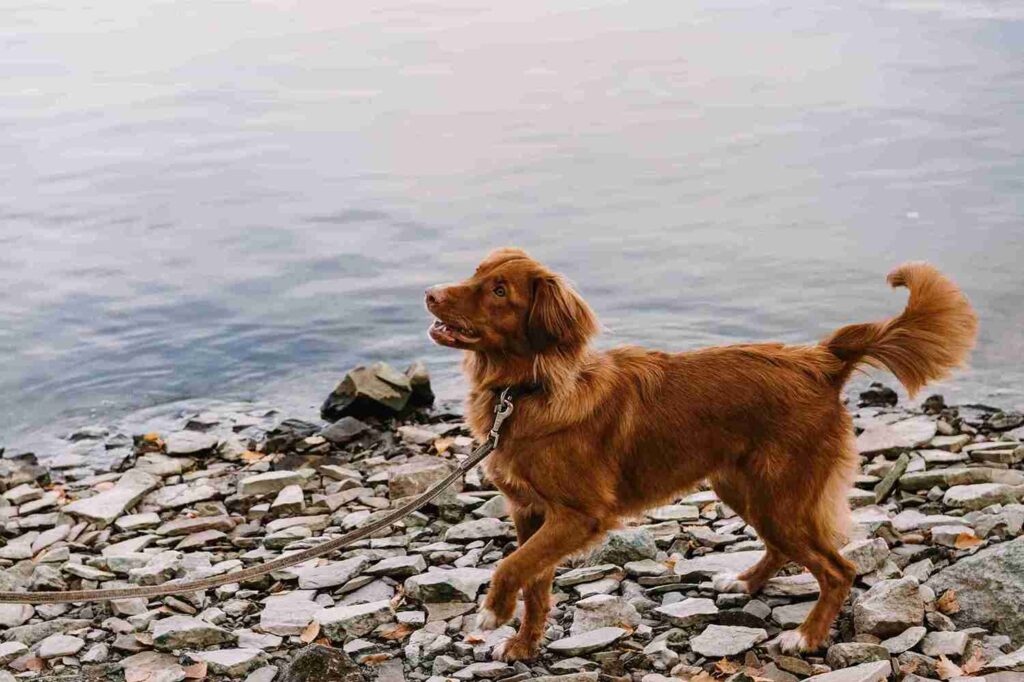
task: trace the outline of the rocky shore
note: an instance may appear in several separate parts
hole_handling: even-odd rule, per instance
[[[858,580],[825,649],[801,657],[780,655],[775,639],[803,620],[818,594],[815,580],[792,564],[755,596],[715,592],[713,577],[753,565],[762,550],[754,531],[708,491],[697,491],[629,523],[592,552],[559,569],[545,646],[536,662],[493,662],[491,650],[514,631],[509,625],[489,633],[474,630],[475,614],[496,563],[516,547],[501,495],[477,471],[418,514],[340,553],[245,583],[159,599],[44,606],[0,604],[0,679],[67,678],[137,682],[237,679],[259,682],[390,680],[691,680],[858,682],[968,678],[999,682],[1024,679],[1024,416],[981,405],[948,407],[935,395],[916,410],[897,407],[895,393],[877,385],[852,403],[863,467],[849,498],[854,509],[853,537],[843,551],[858,567]],[[351,371],[323,405],[324,422],[312,423],[261,411],[182,415],[176,431],[125,435],[99,425],[70,433],[70,451],[55,458],[8,452],[0,462],[0,590],[67,590],[155,584],[219,574],[302,549],[366,523],[445,476],[474,446],[459,412],[431,407],[429,376],[420,364],[403,373],[381,364]]]

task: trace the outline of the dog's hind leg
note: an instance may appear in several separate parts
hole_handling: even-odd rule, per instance
[[[765,555],[755,565],[738,575],[732,574],[719,574],[713,581],[715,589],[720,592],[735,592],[757,594],[764,586],[789,560],[785,553],[765,540],[766,550]],[[749,496],[746,492],[747,488],[752,482],[744,479],[742,475],[726,475],[720,474],[711,479],[712,486],[719,498],[747,522],[754,526],[760,535],[756,525],[757,519],[751,514]]]

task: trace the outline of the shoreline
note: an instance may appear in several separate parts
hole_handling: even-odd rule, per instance
[[[674,679],[792,682],[829,673],[828,682],[944,677],[952,671],[1007,682],[1004,671],[1024,670],[1024,416],[967,405],[947,408],[931,397],[914,409],[891,404],[896,394],[876,386],[861,407],[851,404],[863,463],[850,497],[855,529],[843,553],[858,566],[857,584],[838,621],[830,648],[800,657],[778,655],[777,634],[799,622],[816,595],[816,584],[790,567],[759,596],[721,593],[711,583],[715,573],[741,571],[758,557],[761,544],[756,535],[709,491],[695,491],[626,524],[589,555],[559,569],[556,598],[540,659],[526,663],[491,661],[491,650],[514,630],[474,630],[475,613],[495,563],[516,547],[500,493],[475,468],[460,485],[405,521],[340,553],[249,583],[193,595],[81,605],[0,606],[0,680],[17,673],[124,675],[131,680],[232,679],[292,682],[300,679],[361,680],[535,679],[660,681]],[[9,590],[55,590],[140,585],[210,575],[258,563],[360,525],[445,476],[473,447],[457,401],[429,402],[430,376],[416,362],[405,372],[377,365],[352,371],[326,402],[334,422],[302,418],[246,403],[170,419],[159,433],[125,433],[100,426],[70,432],[67,442],[79,450],[44,459],[7,451],[0,460],[2,537],[0,578]]]

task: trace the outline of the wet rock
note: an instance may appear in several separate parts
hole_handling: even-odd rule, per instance
[[[591,565],[604,564],[614,564],[620,566],[630,562],[656,558],[657,548],[654,538],[649,531],[638,528],[626,528],[609,532],[603,542],[590,556],[588,561]]]
[[[310,644],[295,654],[281,672],[279,682],[307,682],[314,679],[320,682],[365,682],[366,678],[350,657],[341,650],[317,644]]]
[[[604,627],[550,642],[547,647],[551,651],[561,655],[573,656],[582,655],[607,648],[629,634],[627,630],[617,627]]]
[[[364,422],[353,417],[346,416],[329,425],[318,433],[319,435],[335,445],[345,445],[365,434],[371,432],[371,427]]]
[[[925,584],[938,595],[954,589],[960,610],[950,615],[959,627],[984,627],[1009,636],[1015,641],[1024,641],[1024,536],[1014,540],[980,551],[976,554],[962,559],[932,576]]]
[[[187,430],[170,434],[165,438],[165,453],[170,456],[201,457],[212,453],[218,446],[219,440],[216,436],[198,431]]]
[[[321,429],[317,424],[297,419],[285,419],[273,429],[267,433],[264,450],[270,453],[285,452],[296,447],[301,442],[317,434]]]
[[[739,626],[730,626],[710,625],[699,635],[691,639],[690,644],[693,651],[703,656],[718,658],[738,655],[750,649],[761,642],[767,640],[768,634],[764,629]]]
[[[432,390],[430,377],[426,365],[421,361],[417,360],[406,369],[405,374],[408,379],[412,392],[410,399],[411,404],[418,407],[425,407],[433,404],[435,396]]]
[[[366,416],[385,417],[393,416],[405,410],[413,391],[409,377],[395,370],[385,363],[379,362],[368,367],[360,366],[350,370],[323,403],[320,412],[322,418],[328,421],[335,421],[345,416],[362,417]]]
[[[874,585],[854,602],[854,622],[856,631],[881,637],[890,637],[900,633],[912,626],[920,625],[924,618],[924,603],[921,597],[919,586],[916,580],[906,578],[893,580],[882,580]]]
[[[113,487],[88,498],[78,500],[64,507],[63,511],[93,522],[102,527],[108,526],[128,509],[134,506],[148,493],[159,486],[161,480],[149,473],[134,470],[124,473]]]
[[[891,388],[877,382],[872,382],[869,388],[859,394],[859,406],[863,407],[868,406],[895,406],[898,402],[898,394]]]

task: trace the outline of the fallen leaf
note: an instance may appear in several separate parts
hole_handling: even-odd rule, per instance
[[[485,640],[482,636],[470,634],[465,637],[464,641],[471,644],[478,644],[484,642]]]
[[[909,675],[915,673],[919,666],[921,662],[917,659],[911,659],[906,662],[900,665],[900,672],[905,675]]]
[[[383,653],[381,654],[373,654],[360,658],[360,663],[364,665],[375,665],[392,659],[392,655]]]
[[[936,608],[944,614],[948,615],[958,613],[961,609],[954,589],[948,589],[936,600]]]
[[[300,636],[300,641],[305,644],[308,644],[317,638],[320,632],[320,623],[315,620],[308,624],[303,630]]]
[[[690,682],[717,682],[717,680],[711,675],[705,671],[701,671],[701,672],[691,678],[690,677]]]
[[[972,533],[962,532],[957,537],[954,542],[954,547],[957,549],[968,549],[984,543],[983,540],[979,538]]]
[[[714,665],[716,673],[727,675],[738,672],[740,668],[739,664],[726,658],[723,658],[715,663]]]
[[[980,649],[975,649],[971,656],[968,659],[961,667],[964,673],[970,675],[979,672],[984,667],[987,662]]]
[[[955,677],[963,676],[963,671],[949,660],[945,655],[940,655],[939,660],[935,665],[936,673],[940,679],[945,680]]]
[[[160,441],[160,437],[158,433],[154,432],[151,432],[144,435],[142,439],[146,442],[151,443],[155,443]]]
[[[191,679],[204,679],[207,675],[207,663],[204,661],[198,661],[196,663],[183,667],[185,677]]]
[[[249,450],[247,450],[241,454],[241,459],[246,462],[254,462],[263,459],[264,455],[261,453]]]
[[[449,450],[454,444],[454,438],[450,437],[442,437],[435,440],[433,444],[438,454],[442,454]]]
[[[40,672],[45,668],[45,661],[38,657],[33,657],[22,663],[24,668],[24,669],[29,671]]]
[[[400,623],[392,627],[383,631],[379,636],[380,638],[388,640],[397,641],[403,639],[413,632],[414,628],[410,625],[405,623]]]

